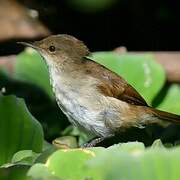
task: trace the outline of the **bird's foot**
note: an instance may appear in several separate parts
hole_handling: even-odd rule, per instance
[[[110,136],[106,137],[101,137],[94,139],[89,142],[82,145],[81,148],[85,148],[94,147],[101,142],[108,138],[112,137],[113,136]]]

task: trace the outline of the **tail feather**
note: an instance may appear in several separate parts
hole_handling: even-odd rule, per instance
[[[177,114],[170,113],[163,111],[155,109],[152,108],[153,114],[160,119],[166,121],[174,123],[180,123],[180,115],[175,115]]]

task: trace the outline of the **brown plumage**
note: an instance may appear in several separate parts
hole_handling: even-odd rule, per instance
[[[90,52],[83,42],[69,35],[54,35],[32,44],[22,43],[32,47],[38,51],[44,59],[48,67],[52,86],[59,106],[73,124],[101,138],[99,138],[91,142],[88,146],[93,146],[98,142],[110,136],[112,136],[124,129],[134,126],[141,128],[146,124],[157,123],[162,124],[163,122],[180,122],[180,116],[173,114],[157,110],[148,106],[146,102],[141,95],[120,76],[99,64],[86,57]]]
[[[99,90],[106,96],[108,96],[116,98],[120,100],[122,100],[131,104],[138,105],[142,105],[147,106],[147,104],[146,102],[138,92],[121,77],[115,73],[111,71],[102,65],[99,64],[95,62],[88,58],[86,58],[84,69],[91,69],[89,73],[92,76],[101,80],[101,82],[98,86]]]
[[[90,59],[86,57],[86,65],[85,69],[90,69],[92,70],[88,73],[90,74],[101,80],[101,85],[100,83],[98,87],[101,93],[107,96],[113,97],[126,102],[133,105],[141,106],[145,106],[149,108],[148,111],[153,114],[153,115],[158,117],[162,120],[170,122],[179,123],[180,123],[180,116],[175,114],[166,112],[164,111],[158,110],[148,106],[148,105],[141,95],[130,85],[121,77],[115,73],[111,71],[102,65],[98,64]]]

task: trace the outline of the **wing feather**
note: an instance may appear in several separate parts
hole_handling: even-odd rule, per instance
[[[111,71],[102,65],[99,64],[91,60],[86,58],[85,63],[85,71],[92,76],[99,79],[101,83],[99,84],[98,89],[106,96],[108,96],[113,97],[131,104],[142,106],[148,106],[146,102],[140,94],[130,85],[121,77],[115,73]]]

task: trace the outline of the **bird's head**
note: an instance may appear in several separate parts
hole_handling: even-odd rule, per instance
[[[38,51],[42,57],[43,57],[46,62],[48,66],[62,66],[74,63],[77,64],[81,61],[83,57],[88,55],[89,53],[89,51],[85,44],[81,41],[72,36],[63,34],[61,35],[52,35],[42,40],[33,42],[34,43],[20,42],[20,43],[27,46],[31,47]]]

